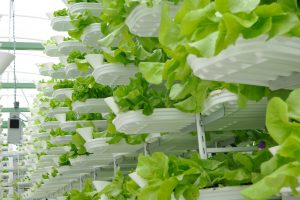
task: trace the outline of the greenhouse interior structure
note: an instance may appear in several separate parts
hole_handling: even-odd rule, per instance
[[[300,0],[0,0],[0,200],[7,200],[300,200]]]

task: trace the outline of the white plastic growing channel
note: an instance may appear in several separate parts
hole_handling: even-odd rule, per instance
[[[53,144],[59,145],[64,144],[69,144],[72,140],[72,135],[65,135],[63,136],[57,136],[53,137],[51,136],[50,142]]]
[[[101,30],[100,23],[93,23],[91,24],[85,28],[81,37],[83,44],[91,47],[100,48],[101,46],[98,42],[103,36]]]
[[[109,108],[105,102],[104,99],[99,99],[91,98],[93,99],[88,99],[84,102],[78,101],[74,101],[76,102],[72,103],[72,110],[79,113],[99,113],[108,112],[109,110]]]
[[[94,71],[92,74],[95,79],[96,82],[101,84],[108,85],[121,85],[129,83],[129,78],[134,76],[139,70],[138,67],[131,65],[125,66],[124,64],[112,63],[107,63],[103,64],[103,55],[99,54],[90,54],[86,56],[87,61],[89,62],[94,69]]]
[[[205,102],[204,109],[202,113],[202,118],[204,126],[205,131],[218,131],[235,130],[258,129],[265,129],[265,117],[267,102],[266,98],[258,102],[248,101],[246,108],[239,108],[238,103],[238,99],[237,95],[232,93],[225,90],[218,90],[211,93]]]
[[[45,46],[44,52],[47,56],[52,57],[57,57],[61,55],[61,54],[58,50],[58,46],[53,44],[54,45],[49,45]]]
[[[71,79],[73,79],[79,77],[87,76],[91,74],[92,73],[92,69],[90,67],[87,72],[80,71],[77,67],[78,66],[74,63],[70,63],[72,64],[67,64],[65,68],[66,78]]]
[[[92,120],[90,121],[86,120],[82,120],[80,121],[68,121],[60,123],[60,128],[64,131],[71,132],[76,130],[76,126],[79,125],[83,126],[90,125],[91,121],[95,127],[99,129],[105,129],[107,125],[107,121],[105,120]]]
[[[144,147],[143,146],[142,144],[138,145],[129,145],[123,141],[118,142],[120,143],[114,144],[110,144],[106,143],[106,142],[108,138],[99,138],[91,140],[90,140],[85,143],[85,147],[89,153],[90,152],[96,154],[107,154],[109,155],[122,152],[130,153],[135,152],[140,149]]]
[[[72,97],[73,89],[69,88],[62,88],[64,89],[60,89],[54,90],[53,94],[53,98],[54,98],[58,100],[62,100],[62,101],[68,98],[69,99],[73,98]]]
[[[43,128],[48,129],[54,129],[59,128],[60,123],[57,121],[48,121],[50,122],[45,122],[41,124]]]
[[[129,29],[131,33],[132,33],[141,37],[158,37],[159,30],[160,26],[161,16],[162,4],[156,5],[151,6],[153,7],[149,7],[145,4],[143,4],[136,6],[131,12],[125,22]],[[175,5],[171,3],[170,4],[170,13],[171,17],[174,17],[177,11],[180,7],[179,5]]]
[[[231,46],[224,50],[218,55],[211,58],[200,58],[194,55],[189,55],[187,60],[195,75],[205,80],[210,80],[227,82],[232,83],[238,83],[263,86],[269,87],[273,90],[280,89],[294,89],[300,86],[300,62],[299,58],[300,54],[300,38],[282,37],[276,37],[267,41],[265,37],[261,37],[256,39],[239,39],[235,45]]]
[[[62,114],[67,112],[71,110],[70,109],[69,107],[55,107],[57,108],[49,109],[46,111],[47,115],[52,116],[56,115],[57,114]]]
[[[100,3],[95,3],[82,2],[78,3],[75,3],[69,6],[69,11],[70,15],[74,15],[76,13],[83,13],[84,11],[88,11],[93,15],[99,17],[103,9],[102,4]]]
[[[54,69],[50,71],[50,75],[52,78],[59,79],[65,79],[66,77],[65,68],[66,67],[55,70]]]
[[[84,45],[80,42],[76,40],[71,40],[67,41],[64,41],[58,44],[58,50],[61,54],[65,55],[69,55],[70,52],[77,50],[82,52],[86,52],[87,50],[85,45]]]
[[[50,74],[52,70],[52,65],[55,63],[50,62],[49,63],[37,64],[37,65],[39,69],[39,73],[44,76],[50,76]]]
[[[51,19],[51,26],[53,30],[58,31],[66,31],[70,30],[74,28],[71,22],[71,20],[69,16],[56,16],[58,17],[53,17],[49,18]]]
[[[117,116],[113,121],[113,123],[118,131],[128,134],[152,133],[169,132],[178,132],[184,128],[195,122],[195,115],[190,113],[185,113],[178,110],[174,108],[158,108],[154,109],[153,114],[147,116],[142,113],[142,110],[133,111],[129,111],[124,113],[119,112],[118,106],[112,97],[104,99],[107,104]]]

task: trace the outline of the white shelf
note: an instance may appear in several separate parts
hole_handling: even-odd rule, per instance
[[[71,88],[62,88],[64,89],[60,89],[54,90],[53,94],[53,98],[58,99],[56,100],[60,100],[62,101],[68,98],[68,99],[72,99],[72,97],[73,89]]]
[[[48,45],[46,46],[45,47],[44,52],[47,56],[52,57],[57,57],[61,55],[61,54],[58,50],[58,46],[56,45]]]
[[[56,115],[57,114],[62,114],[67,112],[71,110],[70,109],[69,107],[55,107],[57,108],[49,109],[46,111],[47,115],[52,116]]]
[[[204,109],[202,113],[203,117],[203,122],[205,131],[218,131],[235,130],[258,129],[265,129],[265,117],[267,102],[266,98],[258,102],[248,101],[246,108],[239,108],[237,100],[238,100],[238,96],[234,94],[225,90],[218,90],[211,93],[205,102]]]
[[[60,123],[60,127],[63,131],[70,132],[75,131],[77,125],[85,126],[91,122],[95,125],[96,128],[101,129],[105,129],[107,125],[107,121],[105,120],[92,120],[90,121],[86,120],[83,120],[79,121],[68,121]]]
[[[129,83],[129,78],[134,77],[135,74],[139,71],[138,67],[132,66],[133,65],[125,66],[124,64],[110,63],[106,63],[108,64],[97,65],[99,66],[95,66],[91,65],[94,67],[94,71],[92,74],[96,82],[101,84],[108,85],[125,85]]]
[[[277,37],[267,41],[266,42],[264,36],[257,39],[239,39],[235,46],[231,46],[224,50],[217,56],[210,58],[200,58],[194,55],[188,55],[188,62],[192,69],[195,75],[204,80],[210,80],[235,83],[264,86],[269,87],[273,90],[280,89],[294,89],[300,87],[300,62],[299,58],[300,54],[300,38],[281,37]]]
[[[52,69],[50,72],[50,76],[53,78],[58,79],[65,79],[66,77],[65,68],[61,68],[57,70]]]
[[[59,16],[51,18],[51,26],[53,30],[58,31],[66,31],[70,30],[74,28],[71,22],[71,20],[69,16]]]
[[[45,122],[41,124],[43,128],[48,129],[54,129],[59,128],[59,124],[61,124],[57,121],[48,121],[50,122]]]
[[[69,55],[70,52],[77,50],[82,52],[86,52],[87,50],[85,45],[84,45],[80,42],[76,40],[71,40],[67,41],[64,41],[58,44],[58,50],[61,54],[65,55]]]
[[[82,43],[88,46],[95,47],[96,47],[100,48],[101,46],[98,42],[103,36],[101,31],[101,27],[100,23],[94,23],[92,24],[91,24],[85,28],[81,37]]]
[[[74,63],[69,63],[71,64],[67,64],[65,68],[66,77],[69,79],[73,79],[78,77],[87,76],[91,74],[92,73],[92,69],[90,67],[87,72],[85,72],[78,70],[77,65]]]
[[[162,5],[161,4],[157,5],[152,5],[154,6],[148,8],[146,4],[142,4],[137,6],[131,11],[125,22],[129,29],[131,33],[141,37],[158,37],[159,30],[160,26],[161,16]],[[177,11],[180,7],[179,5],[175,5],[170,3],[170,14],[173,19]]]
[[[57,136],[53,137],[51,136],[50,142],[53,144],[60,145],[65,144],[69,144],[72,140],[72,135],[65,135],[63,136]]]
[[[102,154],[100,155],[106,154],[110,154],[108,155],[119,153],[130,153],[135,152],[140,149],[143,148],[143,144],[134,145],[130,145],[122,141],[116,144],[110,144],[106,143],[107,138],[99,138],[91,140],[90,140],[85,143],[85,147],[88,152],[96,154]]]
[[[113,124],[115,125],[117,130],[126,134],[153,133],[170,132],[178,132],[184,128],[194,123],[195,123],[195,114],[182,112],[174,108],[156,108],[151,115],[147,116],[142,113],[142,110],[130,111],[123,113],[118,112],[118,105],[114,101],[112,97],[104,99],[113,112],[117,114],[115,119],[113,120]]]
[[[109,112],[109,109],[107,105],[104,100],[105,99],[98,99],[92,98],[94,99],[88,99],[84,102],[78,101],[74,101],[76,102],[72,103],[72,110],[79,113],[102,113]]]
[[[84,11],[88,11],[94,16],[99,17],[103,9],[102,4],[100,3],[93,3],[81,2],[79,3],[75,3],[69,6],[69,11],[70,15],[73,15],[77,13],[83,13]]]

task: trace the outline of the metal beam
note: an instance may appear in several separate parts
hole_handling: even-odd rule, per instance
[[[0,112],[15,112],[15,109],[13,108],[2,108],[1,107]],[[26,107],[22,107],[24,108],[19,108],[18,112],[19,111],[20,112],[30,112],[28,108]]]
[[[45,49],[44,48],[41,43],[33,42],[16,42],[16,50],[36,50],[40,51]],[[13,50],[14,46],[13,42],[8,42],[0,41],[0,49],[9,50]]]
[[[35,89],[36,87],[34,83],[17,83],[16,86],[16,88],[21,89]],[[1,83],[0,86],[3,89],[13,89],[14,87],[14,83]]]

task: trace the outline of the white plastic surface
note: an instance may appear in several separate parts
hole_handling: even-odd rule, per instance
[[[57,57],[61,55],[61,54],[58,50],[58,46],[56,45],[48,45],[46,46],[45,47],[44,52],[47,56],[52,57]]]
[[[102,191],[105,187],[111,183],[112,182],[104,181],[93,181],[93,184],[97,192],[98,192]]]
[[[88,123],[92,122],[95,126],[96,128],[101,129],[105,129],[107,125],[107,121],[105,120],[92,120],[90,121],[84,120],[80,121],[68,121],[61,123],[60,122],[60,127],[63,131],[70,132],[75,131],[76,129],[77,124],[78,124],[82,126],[91,125]]]
[[[50,155],[59,155],[67,152],[71,149],[70,148],[69,146],[64,146],[60,147],[53,147],[47,150],[47,154]]]
[[[113,162],[113,157],[110,155],[106,155],[92,154],[90,155],[78,156],[78,157],[74,159],[70,159],[70,162],[72,166],[76,166],[76,168],[85,167],[106,166]]]
[[[236,187],[227,187],[219,188],[201,189],[200,191],[200,195],[199,200],[214,200],[218,199],[227,200],[244,200],[240,193],[240,192],[247,187],[243,186],[238,186]]]
[[[50,62],[48,63],[39,64],[37,65],[39,69],[39,73],[44,76],[50,76],[50,74],[52,70],[52,65],[55,63]],[[39,66],[40,65],[42,66]]]
[[[92,69],[90,67],[87,72],[85,72],[78,70],[77,65],[74,63],[69,63],[71,64],[67,64],[65,68],[66,77],[69,79],[73,79],[79,77],[90,75],[92,73]]]
[[[95,138],[97,139],[90,140],[85,143],[85,147],[88,152],[96,154],[106,154],[125,153],[130,153],[135,152],[140,149],[144,147],[143,146],[142,144],[134,145],[130,145],[124,142],[125,141],[120,141],[119,143],[115,144],[109,144],[105,142],[109,139],[107,138]]]
[[[95,3],[79,2],[81,3],[76,3],[69,6],[69,11],[70,15],[74,15],[76,13],[83,13],[84,11],[88,11],[93,15],[99,17],[103,9],[102,4],[100,3]]]
[[[69,55],[70,52],[77,50],[82,52],[86,52],[87,51],[86,46],[81,43],[81,42],[74,40],[70,40],[68,41],[64,41],[59,44],[58,45],[58,50],[61,54],[65,55]]]
[[[105,99],[88,99],[84,102],[78,101],[76,101],[73,103],[72,104],[72,110],[79,113],[99,113],[108,112],[109,110],[108,106],[107,105],[104,100]]]
[[[67,112],[70,111],[69,107],[59,107],[51,109],[50,109],[46,111],[49,116],[53,116],[57,114],[62,114]]]
[[[294,89],[300,86],[300,62],[299,58],[300,54],[300,38],[282,37],[276,37],[266,42],[264,36],[256,39],[239,39],[235,45],[231,46],[224,50],[218,55],[211,58],[200,58],[194,55],[189,55],[187,59],[195,75],[205,80],[210,80],[226,82],[265,86],[269,87],[273,90],[284,88],[285,89]]]
[[[159,30],[160,26],[161,16],[162,5],[154,5],[148,8],[146,4],[140,4],[133,9],[127,18],[125,22],[129,29],[131,33],[132,33],[141,37],[158,37]],[[170,14],[172,18],[174,17],[177,11],[180,7],[179,5],[170,4]]]
[[[71,20],[69,16],[56,16],[58,17],[53,17],[51,20],[51,26],[53,30],[58,31],[67,31],[74,28],[71,22]]]
[[[85,28],[82,35],[81,34],[81,39],[83,43],[84,44],[88,46],[93,47],[100,48],[101,45],[97,42],[103,37],[101,30],[100,23],[95,23],[91,24]]]
[[[85,127],[83,128],[77,128],[76,131],[79,135],[80,134],[85,141],[89,141],[89,140],[93,139],[93,134],[92,136],[93,131],[93,127]]]
[[[59,145],[64,144],[69,144],[72,140],[72,135],[65,135],[63,136],[57,136],[53,137],[51,136],[50,142],[53,144]]]
[[[104,56],[101,54],[87,54],[85,57],[86,59],[90,64],[93,68],[97,68],[97,67],[102,65],[104,61]]]
[[[202,113],[203,119],[204,129],[207,131],[218,131],[235,130],[258,129],[265,129],[265,117],[267,102],[266,98],[258,102],[248,101],[246,108],[239,108],[237,101],[237,96],[234,94],[225,90],[218,90],[211,93],[207,99],[204,105],[204,109]]]
[[[108,85],[124,85],[129,83],[129,78],[134,76],[139,70],[138,67],[130,65],[126,66],[122,64],[110,63],[106,63],[108,64],[104,64],[97,66],[91,65],[94,67],[94,71],[92,74],[95,79],[96,82],[101,84]]]
[[[2,74],[10,64],[15,58],[15,57],[12,53],[0,51],[0,74]]]
[[[174,108],[155,108],[153,114],[148,116],[144,115],[141,110],[127,112],[118,114],[113,121],[113,123],[118,131],[128,134],[150,133],[173,132],[178,132],[189,125],[195,122],[195,115],[190,113],[184,113]]]
[[[57,70],[52,69],[54,70],[51,70],[50,75],[52,78],[59,79],[65,79],[66,77],[65,68],[61,68]]]
[[[69,88],[62,88],[64,89],[60,89],[54,90],[53,94],[53,98],[55,98],[62,101],[66,99],[66,98],[71,99],[72,97],[73,89]]]
[[[141,177],[136,173],[138,172],[132,172],[134,173],[130,173],[129,176],[138,186],[139,184],[139,187],[143,188],[146,184],[147,186],[147,184],[146,180]]]
[[[42,123],[42,127],[46,129],[54,129],[59,128],[59,122],[57,121],[48,121],[50,122],[46,122]]]

